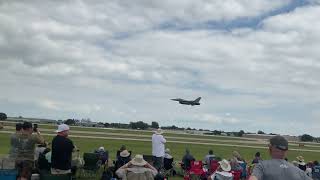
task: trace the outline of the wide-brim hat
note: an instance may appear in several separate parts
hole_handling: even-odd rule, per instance
[[[103,148],[102,146],[98,148],[98,151],[105,151],[104,146]]]
[[[131,160],[131,164],[138,166],[143,166],[147,164],[148,163],[144,160],[142,155],[137,154],[134,158],[134,159]]]
[[[163,134],[163,130],[159,128],[159,130],[158,128],[155,132],[155,134],[159,135]]]
[[[130,156],[130,153],[126,150],[122,150],[124,151],[120,152],[120,156],[122,157],[126,157]]]
[[[229,162],[230,161],[228,161],[225,159],[221,160],[223,161],[219,161],[220,167],[221,167],[223,171],[227,171],[227,172],[231,171],[231,166]]]
[[[65,131],[70,130],[69,126],[65,124],[61,124],[57,127],[59,128],[54,132],[59,133]]]
[[[296,159],[300,162],[304,162],[304,160],[303,156],[297,156]]]

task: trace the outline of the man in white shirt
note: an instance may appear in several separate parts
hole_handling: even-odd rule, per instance
[[[153,164],[156,169],[159,170],[163,167],[163,159],[165,155],[165,147],[166,139],[162,136],[163,132],[160,128],[156,130],[152,137],[152,148]]]

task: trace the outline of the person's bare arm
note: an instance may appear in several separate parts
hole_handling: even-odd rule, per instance
[[[45,142],[44,138],[42,137],[39,130],[38,129],[35,135],[36,141],[38,144],[44,144]]]

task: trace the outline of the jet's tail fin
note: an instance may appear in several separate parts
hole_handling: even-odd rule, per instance
[[[198,98],[194,100],[194,102],[199,103],[201,99],[201,97],[198,97]]]

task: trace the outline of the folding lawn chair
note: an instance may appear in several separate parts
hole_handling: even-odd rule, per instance
[[[82,176],[82,175],[86,177],[88,176],[91,177],[96,177],[97,174],[101,167],[101,161],[99,161],[99,158],[96,153],[84,153],[83,157],[84,163],[83,167],[80,170],[80,176]]]

